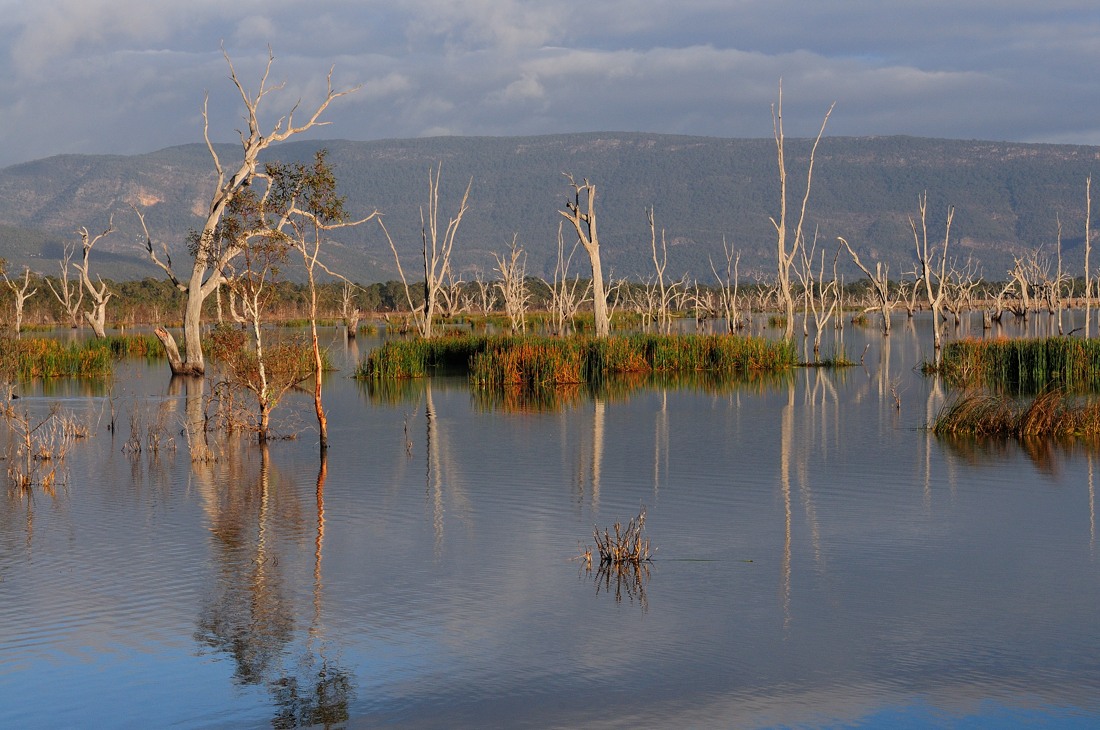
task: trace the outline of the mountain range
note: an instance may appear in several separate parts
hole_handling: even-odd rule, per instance
[[[472,182],[469,207],[456,238],[453,264],[463,278],[492,274],[495,253],[506,252],[514,237],[527,255],[527,273],[549,277],[556,261],[559,213],[572,191],[565,173],[595,183],[603,266],[615,277],[648,278],[654,269],[646,209],[653,206],[659,238],[662,231],[669,250],[666,276],[712,281],[711,261],[722,270],[724,240],[741,253],[742,280],[775,272],[775,229],[771,220],[779,212],[779,181],[775,140],[714,138],[636,133],[586,133],[527,137],[449,137],[370,141],[293,141],[269,149],[269,159],[304,162],[325,147],[352,217],[380,210],[411,278],[420,274],[420,209],[427,202],[429,170],[442,164],[441,219],[454,214],[467,184]],[[1100,160],[1100,147],[894,137],[823,138],[817,148],[805,229],[831,266],[839,235],[847,239],[868,266],[882,260],[898,275],[915,264],[911,217],[920,223],[918,199],[927,193],[929,239],[942,242],[948,208],[955,207],[949,259],[977,262],[985,278],[1003,279],[1014,258],[1040,248],[1053,254],[1059,228],[1067,268],[1083,265],[1087,178]],[[215,172],[205,144],[192,144],[134,156],[61,155],[0,169],[0,254],[16,272],[25,265],[42,274],[56,274],[67,244],[79,243],[78,229],[85,227],[94,235],[113,223],[115,231],[98,243],[91,256],[94,270],[106,278],[133,279],[159,275],[142,251],[140,229],[132,204],[142,208],[156,245],[166,244],[176,263],[187,261],[185,241],[209,203]],[[329,266],[362,283],[396,278],[393,256],[379,226],[371,223],[334,233],[323,254]],[[805,186],[811,140],[786,140],[790,216],[797,216]],[[228,144],[215,147],[227,165],[240,150]],[[586,273],[578,256],[570,273]]]

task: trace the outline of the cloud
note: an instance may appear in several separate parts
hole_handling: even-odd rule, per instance
[[[899,5],[861,0],[829,0],[808,4],[791,0],[687,0],[674,4],[649,0],[608,0],[601,2],[522,0],[331,0],[311,8],[290,0],[193,0],[185,4],[160,0],[0,0],[0,34],[9,53],[0,59],[0,165],[61,152],[140,152],[202,139],[199,112],[204,94],[210,93],[211,128],[220,139],[231,140],[241,112],[220,50],[223,44],[247,88],[257,84],[271,47],[277,57],[270,82],[286,86],[267,100],[273,120],[300,99],[305,106],[323,97],[327,72],[335,64],[334,85],[364,88],[329,109],[327,135],[364,139],[447,133],[505,135],[597,130],[632,130],[727,136],[768,136],[778,80],[783,77],[790,135],[813,135],[828,104],[838,102],[829,134],[910,134],[924,136],[1091,142],[1100,137],[1100,97],[1089,71],[1100,63],[1100,15],[1090,3],[1053,0],[1040,6],[1018,0]]]

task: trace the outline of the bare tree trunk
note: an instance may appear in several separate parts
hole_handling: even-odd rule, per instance
[[[518,239],[514,235],[508,255],[492,254],[497,262],[497,270],[501,276],[501,281],[497,284],[503,299],[506,313],[509,318],[512,333],[525,332],[525,318],[529,295],[526,286],[525,275],[526,254],[517,244]]]
[[[1084,271],[1085,289],[1085,314],[1084,337],[1089,339],[1091,331],[1091,295],[1090,266],[1089,262],[1091,250],[1091,175],[1086,178],[1086,203],[1085,236]]]
[[[894,302],[890,294],[888,273],[888,267],[880,262],[876,262],[876,269],[874,275],[862,263],[853,249],[843,237],[837,237],[847,249],[854,263],[861,269],[871,282],[873,291],[877,299],[883,319],[883,336],[889,336],[891,331],[891,313],[894,306]]]
[[[425,301],[420,309],[414,307],[409,283],[404,273],[396,247],[381,218],[377,218],[394,255],[396,264],[406,292],[406,298],[422,337],[429,338],[433,335],[433,324],[437,297],[450,266],[450,259],[457,230],[466,211],[473,180],[469,182],[462,199],[457,214],[449,220],[445,232],[440,236],[438,225],[439,203],[439,188],[441,169],[441,162],[434,171],[429,170],[429,200],[427,213],[421,207],[422,239]]]
[[[800,247],[804,245],[804,224],[812,182],[815,153],[835,104],[831,105],[825,116],[811,150],[807,171],[806,184],[798,220],[793,231],[789,231],[787,216],[787,170],[785,156],[785,140],[782,117],[782,84],[780,83],[778,103],[773,106],[773,132],[776,145],[780,188],[780,211],[779,220],[771,219],[777,234],[777,282],[779,302],[786,316],[785,338],[790,339],[794,334],[794,299],[791,289],[791,269],[798,256]],[[788,233],[793,233],[793,240],[788,241]]]
[[[727,324],[727,333],[732,333],[740,327],[740,314],[738,305],[739,271],[740,252],[736,251],[733,246],[729,245],[724,236],[723,245],[726,262],[724,278],[718,272],[711,259],[710,263],[712,272],[719,283],[720,290],[719,303]]]
[[[109,290],[105,282],[100,278],[97,286],[92,281],[90,275],[89,257],[92,247],[101,239],[113,232],[113,226],[110,221],[106,230],[92,238],[87,229],[82,227],[78,232],[81,236],[82,246],[82,263],[73,265],[80,272],[82,286],[94,303],[92,309],[84,312],[84,317],[91,327],[97,338],[105,338],[105,309],[109,299],[114,295]]]
[[[174,374],[180,374],[184,368],[183,360],[179,352],[176,341],[166,329],[158,326],[154,331],[155,336],[158,338],[164,347],[171,369]]]
[[[936,252],[934,247],[929,247],[927,227],[927,192],[919,197],[919,206],[921,221],[920,233],[911,215],[909,219],[914,237],[917,257],[921,267],[921,276],[925,284],[926,297],[932,313],[934,336],[934,349],[936,353],[937,363],[942,345],[940,318],[943,308],[947,283],[946,264],[950,233],[954,212],[953,206],[949,207],[946,221],[943,248],[940,252],[939,271],[935,272],[934,259]],[[933,278],[937,279],[935,289],[933,285]]]
[[[15,315],[14,328],[16,337],[20,337],[21,333],[25,304],[25,302],[37,292],[37,288],[30,289],[30,283],[31,272],[29,267],[24,267],[24,274],[22,283],[20,284],[8,278],[6,271],[3,272],[3,277],[5,282],[14,295]]]
[[[361,311],[354,301],[355,291],[355,287],[349,282],[345,280],[343,283],[341,307],[341,312],[345,327],[345,334],[348,339],[354,339],[357,335],[358,325],[361,315]]]
[[[576,184],[572,175],[566,174],[574,191],[574,199],[566,202],[566,210],[559,211],[575,228],[578,238],[588,254],[591,266],[592,278],[594,323],[596,336],[602,338],[610,335],[610,322],[607,306],[607,296],[602,271],[595,208],[596,187],[585,179],[581,185]],[[586,208],[581,210],[581,192],[586,194]]]
[[[579,239],[574,245],[568,256],[565,255],[564,246],[563,223],[559,221],[557,238],[558,248],[552,291],[554,312],[558,336],[564,336],[572,324],[579,308],[587,298],[591,288],[590,283],[578,294],[578,288],[581,282],[576,276],[569,282],[569,270],[573,255],[579,243]]]
[[[69,283],[69,270],[72,258],[75,253],[75,243],[66,243],[63,256],[60,262],[59,288],[55,288],[49,279],[45,279],[47,285],[64,310],[71,329],[77,329],[80,325],[82,319],[81,312],[84,290],[81,282]]]

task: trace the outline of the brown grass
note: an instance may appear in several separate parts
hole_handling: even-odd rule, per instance
[[[1018,438],[1042,436],[1100,436],[1100,401],[1070,396],[1062,389],[1049,389],[1030,399],[1019,400],[1006,395],[984,391],[964,391],[944,404],[931,427],[932,432],[938,435],[1011,436]]]

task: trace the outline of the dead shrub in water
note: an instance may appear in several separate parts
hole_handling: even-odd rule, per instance
[[[71,415],[63,414],[55,407],[49,414],[40,420],[33,420],[28,412],[9,408],[4,413],[13,436],[6,458],[8,463],[7,476],[10,485],[19,489],[27,490],[37,486],[50,491],[58,480],[58,471],[63,465],[66,456],[75,441],[88,435],[87,427],[79,423]]]
[[[636,599],[644,612],[648,607],[645,587],[650,576],[649,565],[652,555],[649,539],[643,534],[646,514],[644,506],[637,516],[629,521],[625,527],[617,521],[611,529],[604,528],[602,535],[598,527],[594,528],[593,536],[600,561],[595,578],[597,594],[604,592],[610,594],[614,591],[616,603],[621,603],[625,595],[633,603]],[[579,559],[585,562],[586,573],[591,575],[593,558],[592,548],[586,546]]]
[[[163,451],[175,452],[176,445],[169,426],[171,422],[171,413],[170,404],[163,402],[157,410],[155,418],[146,423],[146,414],[142,411],[135,409],[130,412],[130,433],[129,437],[122,447],[122,451],[134,455],[145,451],[154,456]]]
[[[638,515],[630,520],[625,527],[620,522],[616,522],[613,527],[614,535],[606,527],[601,535],[599,528],[594,528],[593,534],[601,565],[616,566],[626,564],[638,564],[651,561],[650,541],[644,534],[644,528],[646,513],[644,507]],[[590,550],[586,550],[586,558],[590,566],[592,557]]]

